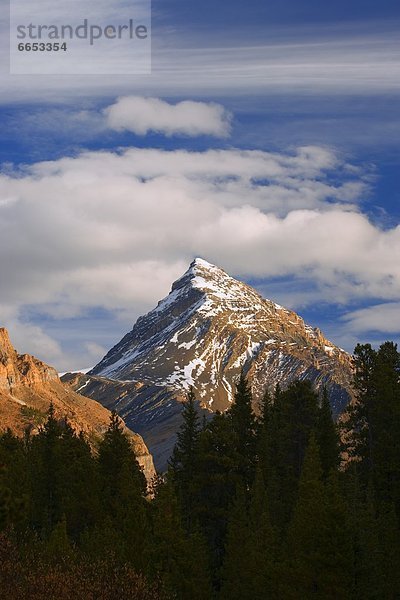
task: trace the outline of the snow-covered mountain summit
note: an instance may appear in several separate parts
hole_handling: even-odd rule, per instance
[[[309,326],[295,313],[261,297],[253,288],[231,277],[221,269],[197,257],[180,279],[174,282],[170,294],[145,316],[139,318],[133,328],[102,360],[90,374],[120,381],[132,381],[144,386],[152,385],[180,393],[191,385],[195,387],[198,396],[204,406],[212,410],[224,409],[232,402],[235,380],[242,368],[248,372],[256,399],[261,395],[266,386],[273,387],[279,382],[284,384],[296,379],[311,379],[318,387],[324,384],[328,385],[333,410],[338,413],[347,401],[351,370],[350,356],[325,339],[320,331]]]

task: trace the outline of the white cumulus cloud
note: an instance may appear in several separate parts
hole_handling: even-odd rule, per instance
[[[208,135],[218,137],[225,137],[229,135],[231,123],[231,114],[220,104],[191,101],[187,100],[172,104],[158,98],[148,98],[137,96],[120,97],[113,105],[106,108],[104,112],[106,116],[108,126],[118,131],[128,130],[138,135],[145,135],[150,132],[162,133],[168,136],[179,135],[191,136]]]

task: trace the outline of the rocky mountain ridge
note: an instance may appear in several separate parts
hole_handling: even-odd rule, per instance
[[[8,427],[21,436],[28,428],[33,435],[45,419],[50,403],[53,403],[56,416],[60,419],[67,418],[72,427],[78,431],[83,431],[94,446],[99,438],[108,428],[110,413],[107,409],[97,402],[72,390],[70,386],[63,384],[59,378],[56,370],[29,354],[18,354],[11,342],[6,329],[0,327],[0,428],[4,430]],[[155,472],[152,458],[141,436],[126,429],[141,465],[148,479],[154,476]]]

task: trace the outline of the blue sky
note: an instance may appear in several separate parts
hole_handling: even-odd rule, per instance
[[[356,341],[379,343],[387,339],[400,340],[400,197],[399,184],[400,108],[400,8],[398,3],[350,0],[332,3],[292,0],[219,3],[165,0],[153,3],[153,71],[151,75],[30,76],[9,74],[5,51],[0,66],[0,269],[0,322],[9,328],[18,350],[32,352],[62,370],[90,367],[130,328],[137,317],[153,307],[197,254],[256,286],[267,297],[296,310],[312,325],[320,327],[331,340],[351,352]],[[130,2],[111,0],[116,17]],[[5,50],[8,26],[4,16],[0,26]],[[91,0],[86,0],[88,9],[96,12]]]

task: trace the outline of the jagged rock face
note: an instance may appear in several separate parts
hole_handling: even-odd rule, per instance
[[[121,412],[129,425],[143,434],[153,453],[158,456],[158,444],[167,445],[165,423],[175,422],[185,390],[193,385],[202,406],[210,411],[225,410],[233,400],[236,381],[242,367],[249,376],[256,406],[266,388],[274,388],[277,382],[284,386],[297,379],[310,379],[318,389],[323,385],[327,386],[333,411],[337,417],[349,401],[352,375],[352,364],[349,355],[324,338],[320,330],[308,326],[297,314],[261,297],[253,288],[228,276],[223,270],[200,259],[196,259],[185,274],[173,284],[170,294],[153,310],[138,320],[131,331],[117,344],[88,375],[102,378],[102,384],[92,381],[91,396],[103,402],[99,389],[106,384],[108,389],[108,406]],[[118,396],[116,381],[125,383],[129,388],[123,400]],[[160,441],[156,441],[161,422],[163,426]]]
[[[11,343],[7,332],[4,328],[0,328],[0,429],[10,428],[20,436],[28,427],[34,434],[45,418],[49,405],[53,403],[56,416],[60,419],[67,418],[72,427],[87,434],[89,440],[94,447],[100,436],[107,430],[110,417],[109,411],[99,403],[75,392],[71,388],[62,383],[54,369],[32,356],[25,354],[20,356],[13,347]],[[146,477],[150,480],[155,474],[152,458],[141,436],[126,429],[135,450],[139,463],[143,466]]]
[[[30,355],[18,355],[11,343],[7,330],[0,327],[0,389],[11,392],[21,386],[31,386],[45,384],[59,379],[56,370]]]

